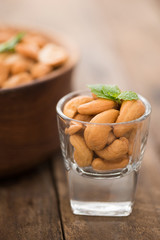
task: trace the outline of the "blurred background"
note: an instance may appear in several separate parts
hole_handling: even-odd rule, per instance
[[[79,48],[80,52],[80,61],[75,72],[73,82],[73,89],[85,89],[87,84],[94,83],[106,83],[119,85],[122,90],[133,90],[147,97],[151,102],[153,107],[152,122],[152,126],[158,126],[151,130],[158,145],[160,145],[159,134],[157,130],[159,126],[160,78],[160,3],[156,0],[117,0],[80,0],[57,0],[59,1],[51,0],[6,0],[4,1],[0,0],[0,19],[2,23],[6,23],[32,27],[53,32],[59,32],[68,36],[74,40]]]
[[[1,22],[5,23],[35,27],[41,29],[63,33],[69,36],[75,40],[80,49],[81,59],[76,72],[73,85],[75,89],[85,88],[87,83],[100,82],[104,82],[120,84],[122,89],[128,89],[130,87],[130,82],[134,82],[133,89],[143,94],[143,88],[146,88],[145,92],[153,90],[157,93],[157,82],[159,82],[160,68],[160,8],[159,1],[155,0],[134,0],[130,1],[126,0],[99,0],[66,0],[44,0],[0,0],[0,17]]]

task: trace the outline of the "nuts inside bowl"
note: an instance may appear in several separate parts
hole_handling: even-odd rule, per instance
[[[65,64],[68,58],[68,53],[66,49],[55,41],[47,36],[40,33],[29,31],[13,29],[6,27],[0,29],[0,88],[13,88],[25,84],[39,80],[48,74],[54,71],[59,68]]]
[[[0,26],[0,113],[1,111],[0,120],[0,177],[12,175],[26,170],[51,157],[54,151],[59,148],[58,134],[56,122],[56,113],[55,109],[57,101],[63,96],[71,91],[71,81],[73,72],[77,64],[79,56],[77,47],[73,40],[68,36],[54,33],[43,33],[39,31],[29,30],[22,28],[17,29],[13,28]],[[56,49],[60,47],[67,57],[66,60],[55,66],[50,64],[45,63],[35,59],[43,48],[49,44],[56,45]]]

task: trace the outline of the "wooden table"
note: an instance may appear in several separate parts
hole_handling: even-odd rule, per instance
[[[67,182],[61,156],[59,152],[54,154],[53,159],[43,164],[26,174],[10,180],[0,182],[0,240],[59,240],[63,239],[70,240],[85,240],[89,239],[96,240],[160,240],[160,234],[160,113],[160,6],[159,1],[155,0],[145,1],[147,0],[100,0],[80,0],[56,1],[52,0],[38,1],[16,0],[12,1],[6,0],[0,2],[0,17],[2,21],[12,23],[37,26],[54,30],[59,30],[72,36],[79,44],[82,57],[74,77],[73,86],[74,89],[84,89],[87,83],[103,83],[116,84],[125,90],[133,90],[145,96],[151,102],[153,110],[148,143],[140,174],[136,196],[135,206],[131,216],[122,218],[74,216],[71,212],[69,201]]]

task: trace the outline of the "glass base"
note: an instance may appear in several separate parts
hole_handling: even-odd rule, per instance
[[[74,214],[81,215],[104,216],[127,216],[131,214],[133,205],[136,186],[137,180],[137,173],[133,170],[129,172],[122,174],[118,176],[114,174],[112,176],[108,174],[104,175],[96,175],[98,174],[89,175],[83,172],[79,172],[76,164],[73,164],[68,172],[69,187],[71,208],[72,208]]]
[[[70,202],[73,213],[77,215],[81,215],[100,216],[127,216],[131,214],[132,210],[133,203],[129,201],[127,202],[107,202],[109,203],[101,202],[86,202],[71,200]]]

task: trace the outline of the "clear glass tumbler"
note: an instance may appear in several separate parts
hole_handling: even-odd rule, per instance
[[[80,91],[71,93],[63,97],[57,104],[57,117],[59,134],[61,147],[68,178],[71,208],[74,214],[82,215],[105,216],[127,216],[132,212],[138,175],[144,153],[148,135],[150,114],[151,112],[151,107],[149,103],[146,99],[139,95],[139,97],[145,106],[145,111],[144,115],[137,119],[129,122],[117,123],[91,123],[69,118],[63,114],[63,108],[66,102],[74,97],[82,95],[92,95],[87,91]],[[106,129],[109,129],[112,136],[109,141],[113,143],[116,139],[116,144],[114,143],[115,148],[111,150],[119,153],[127,141],[128,147],[127,152],[120,164],[113,160],[105,162],[105,170],[100,158],[104,157],[102,151],[93,152],[85,148],[86,145],[85,140],[86,128],[88,128],[97,131],[97,135],[101,131],[103,136]],[[115,139],[114,133],[115,129],[118,129],[124,133],[124,135]],[[90,164],[83,166],[83,162],[79,161],[78,154],[85,162],[90,161]],[[122,145],[119,149],[118,143]]]

